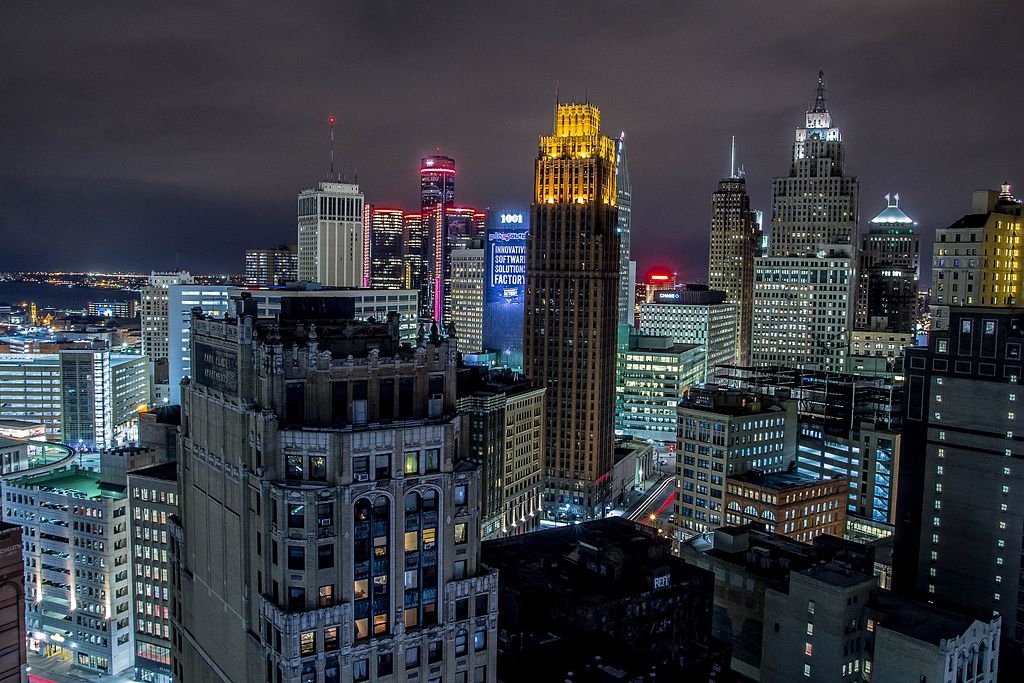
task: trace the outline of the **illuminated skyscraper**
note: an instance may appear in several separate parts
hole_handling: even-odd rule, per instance
[[[790,174],[773,181],[773,209],[768,255],[755,260],[751,362],[755,365],[783,365],[844,372],[856,293],[856,241],[858,178],[844,174],[844,145],[839,128],[833,126],[827,107],[823,72],[819,72],[815,104],[806,114],[805,126],[796,129]]]
[[[726,301],[738,304],[736,343],[737,359],[741,364],[749,363],[753,307],[753,293],[754,259],[758,251],[758,235],[746,188],[745,179],[738,174],[733,163],[730,177],[720,181],[717,189],[712,196],[711,231],[708,284],[711,289],[726,292]]]
[[[600,517],[610,490],[610,472],[613,464],[615,383],[620,245],[617,229],[616,140],[599,134],[600,110],[588,104],[557,104],[553,135],[541,136],[535,170],[535,193],[526,252],[524,363],[526,373],[547,389],[544,506],[549,517],[566,520]]]
[[[630,295],[630,265],[631,233],[631,185],[624,143],[624,132],[616,141],[616,188],[618,212],[617,229],[620,241],[619,291],[618,296],[618,323],[623,324],[633,324],[633,311],[630,303],[633,299]]]
[[[326,286],[364,287],[364,249],[363,196],[357,184],[340,182],[324,181],[317,188],[303,190],[298,196],[298,276],[300,280],[319,283]]]
[[[440,321],[443,296],[441,285],[443,279],[446,242],[446,232],[445,211],[454,205],[456,167],[454,158],[436,155],[422,158],[420,166],[421,219],[420,224],[420,291],[421,315]]]
[[[374,289],[404,289],[404,268],[402,252],[404,217],[402,210],[368,205],[369,241],[370,246],[369,253],[369,286]]]
[[[420,305],[423,306],[423,259],[425,238],[423,224],[423,215],[419,213],[405,213],[403,221],[403,288],[416,290],[419,294]]]
[[[276,248],[262,249],[246,249],[245,254],[245,285],[250,286],[276,286],[294,282],[298,279],[298,249],[296,245],[282,245]]]
[[[899,206],[899,193],[886,195],[887,206],[869,221],[869,232],[863,236],[859,258],[858,289],[856,327],[861,330],[878,329],[909,333],[915,331],[919,270],[920,236],[913,227],[917,224]]]

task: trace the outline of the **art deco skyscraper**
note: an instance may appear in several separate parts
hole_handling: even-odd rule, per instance
[[[319,283],[326,286],[359,287],[364,286],[364,226],[363,211],[364,197],[356,183],[323,181],[315,188],[303,190],[298,197],[298,276],[300,280]]]
[[[524,364],[526,373],[547,389],[546,421],[545,506],[548,517],[567,520],[599,517],[610,488],[609,478],[613,463],[615,380],[620,242],[617,232],[616,141],[599,133],[600,113],[596,106],[589,104],[557,104],[553,135],[541,136],[535,170],[535,194],[527,246]]]
[[[768,255],[755,260],[751,362],[755,365],[783,365],[844,372],[856,295],[856,240],[858,180],[844,173],[844,145],[839,128],[833,126],[827,106],[823,73],[819,71],[815,105],[806,114],[805,127],[796,128],[790,174],[773,180],[773,210]]]
[[[734,164],[730,176],[720,181],[717,189],[712,196],[711,231],[708,281],[710,289],[726,292],[726,301],[737,304],[737,360],[742,364],[749,363],[752,322],[754,261],[758,248],[758,234],[744,178],[737,174]]]

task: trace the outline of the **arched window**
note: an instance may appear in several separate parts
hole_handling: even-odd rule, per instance
[[[457,631],[455,639],[455,652],[456,656],[460,656],[466,654],[467,648],[468,633],[466,629],[462,628]]]
[[[761,515],[762,519],[768,520],[775,523],[776,519],[774,513],[770,510],[764,510]]]
[[[354,606],[354,638],[359,639],[389,633],[390,583],[390,500],[381,494],[371,501],[367,498],[360,498],[354,504],[354,536],[353,540],[354,582],[353,590]]]
[[[404,541],[403,546],[405,554],[403,583],[404,593],[404,621],[406,628],[437,624],[438,584],[438,555],[439,497],[436,489],[427,488],[408,493],[405,498]]]
[[[757,518],[758,514],[757,510],[753,505],[749,505],[744,508],[744,513],[750,516]]]
[[[740,511],[741,507],[738,502],[734,501],[730,501],[728,504],[728,509],[736,511]]]

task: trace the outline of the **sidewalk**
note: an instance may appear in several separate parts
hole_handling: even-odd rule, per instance
[[[57,656],[47,658],[30,652],[28,656],[28,667],[27,672],[30,683],[40,680],[60,683],[130,683],[134,681],[131,669],[120,675],[108,675],[96,673],[80,667],[73,666],[71,660],[63,661]]]

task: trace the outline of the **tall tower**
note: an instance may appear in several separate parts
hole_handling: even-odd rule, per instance
[[[872,329],[879,328],[895,332],[915,332],[920,256],[920,237],[914,227],[916,223],[899,206],[900,197],[898,193],[885,195],[887,206],[869,221],[869,232],[863,236],[859,258],[858,289],[856,329]]]
[[[600,516],[610,489],[610,473],[613,461],[615,381],[620,243],[617,229],[616,140],[599,134],[600,111],[594,104],[557,104],[553,136],[541,136],[535,170],[535,196],[531,211],[531,228],[527,241],[524,349],[525,372],[547,389],[544,505],[548,516],[566,521]]]
[[[298,197],[298,278],[303,281],[317,282],[326,286],[359,287],[364,286],[364,228],[363,211],[364,197],[356,183],[323,181],[315,188],[303,190]]]
[[[632,324],[634,316],[631,305],[629,268],[631,244],[631,183],[628,169],[623,132],[616,141],[616,190],[618,211],[617,230],[620,240],[619,290],[618,299],[618,324]]]
[[[771,256],[815,256],[824,245],[854,245],[857,228],[859,182],[856,177],[845,175],[845,150],[840,129],[833,126],[828,108],[823,71],[819,71],[814,107],[806,112],[805,126],[796,129],[789,176],[775,178],[773,182],[773,205],[772,226],[769,247]]]
[[[796,129],[790,174],[773,180],[773,212],[767,255],[755,260],[751,362],[755,365],[782,365],[830,371],[845,371],[856,293],[856,239],[858,180],[844,172],[844,146],[839,128],[833,127],[827,104],[823,72],[819,71],[815,103],[806,113],[805,126]]]
[[[737,304],[737,360],[742,364],[749,363],[752,322],[754,261],[758,248],[758,233],[754,215],[750,209],[750,199],[747,193],[745,179],[736,173],[733,150],[733,163],[729,177],[720,181],[717,189],[712,195],[710,248],[708,281],[710,289],[726,292],[726,301]]]
[[[420,166],[421,210],[421,229],[423,233],[421,241],[421,273],[420,290],[421,315],[440,321],[443,277],[447,250],[448,221],[446,216],[448,209],[454,206],[456,169],[455,160],[446,156],[435,155],[422,158]]]
[[[402,242],[404,226],[404,215],[402,210],[369,205],[368,214],[370,253],[369,286],[374,289],[400,289],[404,287],[402,248]]]

